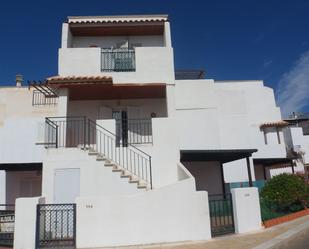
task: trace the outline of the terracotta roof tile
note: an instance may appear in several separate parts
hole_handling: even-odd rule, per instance
[[[278,121],[266,122],[260,125],[260,128],[277,127],[283,127],[288,126],[289,123],[285,121],[281,120]]]
[[[112,84],[112,77],[108,76],[54,76],[46,79],[47,81],[47,83],[92,83],[111,82]]]
[[[138,16],[88,16],[82,17],[84,16],[78,17],[80,16],[72,17],[68,17],[68,23],[71,24],[88,24],[109,23],[124,23],[145,22],[163,22],[168,20],[168,16],[166,15],[158,15],[140,16],[136,15]]]

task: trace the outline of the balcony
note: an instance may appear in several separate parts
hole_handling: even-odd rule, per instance
[[[131,72],[135,71],[136,67],[135,66],[135,53],[134,49],[123,48],[113,49],[103,48],[101,51],[101,71],[104,72]]]
[[[97,47],[90,47],[86,48],[61,48],[59,51],[59,75],[64,76],[94,76],[107,75],[113,77],[113,84],[122,83],[126,84],[129,83],[163,83],[174,81],[174,76],[173,49],[168,47],[137,47],[133,49],[113,49],[104,49]]]

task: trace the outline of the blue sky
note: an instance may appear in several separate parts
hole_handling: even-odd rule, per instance
[[[10,1],[1,2],[0,15],[0,28],[1,32],[0,49],[0,85],[13,85],[15,73],[22,73],[26,80],[39,80],[49,76],[57,74],[57,50],[60,45],[61,24],[68,15],[109,15],[132,14],[169,14],[171,22],[173,44],[175,55],[175,64],[177,69],[205,69],[207,78],[214,78],[218,80],[237,79],[263,79],[266,85],[274,88],[278,102],[282,108],[285,115],[293,110],[298,111],[309,111],[309,0],[279,1],[270,0],[220,1],[202,1],[192,0],[188,1],[164,0],[122,0],[116,1],[94,0],[83,1],[79,0],[61,1]]]

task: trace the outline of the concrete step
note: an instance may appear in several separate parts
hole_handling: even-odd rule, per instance
[[[105,161],[105,164],[103,164],[107,167],[111,167],[115,166],[115,164],[109,161]]]
[[[114,166],[112,170],[114,172],[122,172],[123,171],[120,167]]]
[[[95,156],[99,155],[99,153],[95,151],[90,151],[89,150],[88,155],[92,156],[95,155]]]
[[[132,176],[131,173],[124,170],[123,171],[121,175],[121,178],[130,178]]]
[[[148,188],[147,184],[143,183],[138,183],[137,188],[140,189],[148,189]]]
[[[139,179],[131,177],[130,176],[129,183],[139,183]]]
[[[96,159],[98,161],[106,161],[107,160],[104,156],[100,155],[98,155]]]

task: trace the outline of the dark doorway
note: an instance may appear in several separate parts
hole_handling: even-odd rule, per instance
[[[123,145],[121,146],[127,147],[128,145],[128,118],[127,111],[122,110],[120,111],[113,111],[112,114],[113,119],[117,120],[116,121],[116,129],[117,145],[118,147],[121,143]]]

